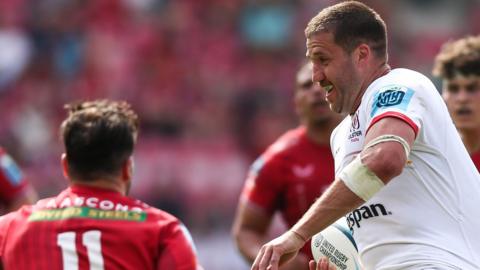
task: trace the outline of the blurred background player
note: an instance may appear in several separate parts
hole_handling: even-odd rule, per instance
[[[174,216],[127,196],[131,183],[133,168],[132,155],[138,132],[138,118],[126,102],[112,102],[105,100],[68,105],[69,115],[61,126],[61,131],[66,153],[62,155],[62,164],[65,177],[69,179],[71,185],[56,197],[44,199],[32,206],[26,206],[0,219],[0,258],[4,269],[15,269],[19,270],[42,269],[58,270],[63,269],[171,269],[192,270],[199,269],[190,236],[185,227]]]
[[[22,205],[34,203],[37,199],[37,195],[30,183],[27,181],[16,163],[6,151],[0,146],[0,199],[1,203],[0,210],[0,215],[16,210],[22,206]]]
[[[446,103],[455,125],[460,135],[465,146],[477,168],[480,172],[480,71],[480,35],[473,37],[468,37],[446,43],[442,48],[435,60],[433,74],[443,79],[442,95]]]
[[[262,244],[267,240],[270,226],[275,213],[279,212],[286,225],[290,227],[295,223],[328,186],[334,177],[334,163],[329,143],[331,131],[339,122],[340,116],[330,110],[323,91],[319,84],[312,83],[312,65],[308,62],[297,72],[294,99],[296,112],[302,124],[298,127],[288,131],[273,143],[252,165],[242,193],[233,227],[233,234],[238,248],[246,260],[252,263]],[[308,262],[311,258],[310,244],[305,244],[301,254],[292,261],[281,269],[308,269]]]

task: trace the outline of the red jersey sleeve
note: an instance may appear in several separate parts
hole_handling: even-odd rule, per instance
[[[282,180],[286,172],[282,168],[281,161],[280,163],[277,156],[265,157],[265,154],[256,160],[252,165],[249,171],[248,175],[242,194],[242,199],[252,203],[270,213],[273,213],[278,206],[278,199],[282,191]]]
[[[6,215],[0,217],[0,261],[2,261],[4,255],[5,247],[5,243],[9,229],[10,225],[10,222],[13,216],[16,212],[13,212]]]
[[[194,244],[189,232],[184,225],[177,221],[165,228],[162,239],[164,243],[157,265],[157,270],[171,269],[180,270],[194,270],[199,269],[196,256]]]
[[[24,192],[27,187],[27,183],[24,178],[19,168],[13,159],[5,152],[0,147],[0,201],[7,204],[13,201],[20,195]]]

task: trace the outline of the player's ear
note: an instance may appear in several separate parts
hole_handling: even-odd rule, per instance
[[[68,165],[66,153],[63,153],[61,156],[61,163],[63,174],[63,176],[67,179],[69,179],[68,169]]]
[[[371,56],[371,48],[366,44],[362,43],[355,49],[354,54],[354,59],[357,63],[362,64],[366,62]]]

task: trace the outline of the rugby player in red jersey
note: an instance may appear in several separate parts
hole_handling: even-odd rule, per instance
[[[457,129],[476,167],[480,172],[480,68],[480,36],[474,37],[467,37],[444,44],[441,51],[436,57],[433,74],[443,79],[443,87],[442,94]]]
[[[19,210],[0,218],[0,258],[4,269],[27,270],[75,270],[132,269],[158,269],[191,270],[200,269],[189,233],[183,225],[173,216],[127,196],[131,182],[133,169],[132,153],[135,145],[138,127],[138,118],[127,103],[102,100],[68,105],[69,115],[64,121],[61,127],[62,137],[66,152],[62,157],[63,172],[70,182],[70,186],[56,197],[40,200],[37,204],[23,207]]]
[[[0,146],[0,215],[16,210],[23,205],[34,203],[37,199],[37,195],[30,183],[28,182],[15,162],[7,152]]]
[[[232,231],[238,248],[245,259],[252,263],[262,244],[266,242],[269,228],[275,212],[279,212],[286,225],[290,227],[298,221],[310,206],[330,184],[334,178],[334,163],[329,143],[331,131],[339,122],[340,116],[330,110],[325,99],[325,95],[319,84],[313,84],[312,79],[312,64],[306,64],[299,71],[296,78],[296,86],[294,98],[296,112],[302,124],[298,127],[288,131],[273,143],[252,165],[242,193]],[[308,269],[308,263],[312,256],[308,242],[296,258],[281,268],[282,270],[291,269]]]

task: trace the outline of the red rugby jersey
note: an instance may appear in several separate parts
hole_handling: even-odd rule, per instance
[[[183,225],[172,215],[116,192],[108,190],[77,185],[65,190],[56,197],[42,200],[32,206],[24,206],[19,210],[0,218],[0,256],[5,269],[28,270],[92,270],[115,269],[168,269],[191,270],[197,269],[196,257],[190,235]]]
[[[12,158],[0,147],[0,202],[5,205],[7,205],[14,201],[24,192],[25,192],[28,186],[28,183],[23,176],[20,170]]]
[[[319,145],[313,142],[308,138],[304,127],[300,127],[287,132],[271,145],[251,166],[242,194],[242,199],[259,207],[271,214],[278,210],[289,227],[293,226],[303,215],[311,205],[334,180],[334,161],[329,145]],[[306,243],[302,251],[311,258],[310,243]]]

